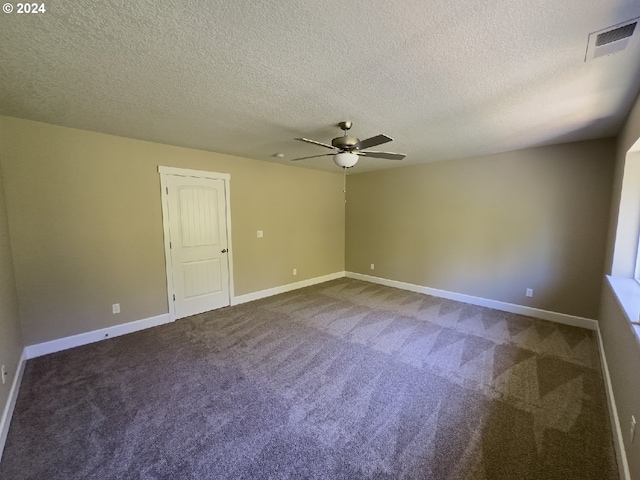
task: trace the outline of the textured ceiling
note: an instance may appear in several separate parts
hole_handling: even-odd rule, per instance
[[[56,124],[269,161],[287,162],[290,158],[325,153],[322,148],[293,140],[302,136],[326,142],[342,132],[334,125],[341,120],[353,120],[351,134],[363,139],[383,132],[396,140],[379,148],[409,154],[403,162],[363,158],[351,173],[612,135],[618,132],[640,87],[640,46],[638,30],[626,51],[584,62],[588,34],[640,16],[639,0],[507,0],[311,1],[113,1],[45,0],[46,14],[0,14],[0,113]],[[329,157],[296,163],[315,168],[338,170]],[[282,161],[272,157],[277,151],[287,155]]]

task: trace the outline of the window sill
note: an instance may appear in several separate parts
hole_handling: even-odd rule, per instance
[[[636,334],[637,337],[640,341],[640,285],[635,279],[629,278],[610,276],[606,277],[622,309]]]

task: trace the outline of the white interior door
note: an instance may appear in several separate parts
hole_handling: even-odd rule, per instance
[[[173,319],[184,317],[230,305],[229,244],[227,226],[226,181],[221,179],[174,175],[163,175],[164,212],[165,232],[168,237],[169,250],[167,272],[172,277],[168,279],[169,291],[169,301],[173,303]]]

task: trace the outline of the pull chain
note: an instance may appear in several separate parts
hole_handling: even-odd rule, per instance
[[[347,201],[346,196],[346,167],[343,167],[344,177],[344,184],[343,189],[344,197],[345,205]]]

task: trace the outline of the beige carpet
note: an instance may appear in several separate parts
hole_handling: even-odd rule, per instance
[[[281,295],[184,319],[172,324],[28,361],[0,472],[0,479],[155,479],[263,478],[390,479],[618,479],[595,334],[585,330],[349,279],[341,279]]]

